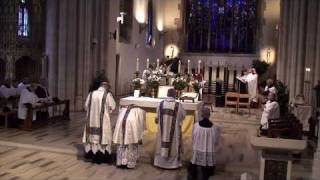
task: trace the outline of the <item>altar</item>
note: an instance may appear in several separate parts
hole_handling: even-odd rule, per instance
[[[130,96],[130,97],[121,98],[120,101],[120,106],[125,106],[133,104],[140,107],[146,111],[146,128],[148,132],[152,132],[153,133],[157,132],[157,124],[155,123],[156,113],[156,109],[158,105],[163,99],[159,98],[141,97],[134,97]],[[182,127],[182,131],[183,135],[191,135],[194,122],[196,122],[200,120],[201,116],[201,109],[203,105],[203,101],[197,101],[195,102],[181,102],[184,109],[186,110],[187,114],[183,122]]]

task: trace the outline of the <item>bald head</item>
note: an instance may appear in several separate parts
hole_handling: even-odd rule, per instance
[[[176,96],[176,90],[172,88],[170,89],[169,89],[167,93],[167,97],[170,97],[175,98]]]

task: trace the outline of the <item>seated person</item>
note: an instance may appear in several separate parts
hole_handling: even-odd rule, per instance
[[[40,81],[40,83],[35,90],[35,93],[42,102],[51,102],[52,100],[52,99],[49,94],[49,92],[47,86],[48,82],[47,84],[47,79],[43,78],[41,78]]]
[[[41,105],[40,101],[36,94],[35,93],[35,85],[33,84],[29,85],[27,85],[26,88],[22,89],[18,105],[18,118],[22,120],[25,120],[27,116],[27,111],[28,107],[33,107]],[[33,121],[36,120],[36,112],[33,112]]]
[[[269,93],[270,92],[275,93],[273,94],[277,94],[277,91],[275,86],[274,85],[274,80],[269,78],[268,80],[267,78],[266,85],[264,91],[264,93],[263,94],[267,96]]]
[[[209,120],[210,116],[210,108],[204,107],[202,113],[203,119],[200,121],[194,124],[192,138],[192,143],[193,155],[191,160],[191,164],[188,169],[189,173],[188,179],[196,179],[207,180],[210,176],[214,175],[215,168],[216,162],[216,153],[218,149],[219,142],[220,136],[220,131],[219,127],[215,125]]]
[[[264,108],[261,119],[261,125],[260,129],[261,131],[261,135],[265,135],[267,134],[268,126],[268,120],[271,119],[279,119],[280,117],[280,108],[278,103],[276,100],[276,94],[269,92],[268,96],[268,100],[264,106]]]

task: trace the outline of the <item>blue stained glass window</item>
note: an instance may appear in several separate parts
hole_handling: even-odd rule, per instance
[[[18,36],[24,37],[28,37],[29,35],[29,12],[27,7],[26,0],[20,0],[19,6],[18,17]]]
[[[148,46],[152,46],[153,34],[153,7],[152,0],[149,0],[148,3],[148,12],[147,21],[146,38],[146,43]]]
[[[186,48],[188,52],[203,52],[226,53],[255,53],[255,42],[257,18],[256,19],[257,0],[186,0],[186,22],[187,41]]]

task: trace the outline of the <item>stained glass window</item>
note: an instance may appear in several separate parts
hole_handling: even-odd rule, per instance
[[[24,37],[28,37],[29,35],[29,12],[27,7],[26,0],[20,0],[19,6],[18,17],[18,36]]]
[[[187,39],[186,48],[188,52],[203,52],[226,53],[255,53],[257,16],[256,18],[257,0],[186,0],[186,25]]]

